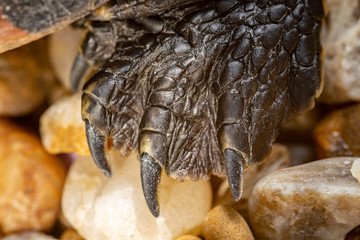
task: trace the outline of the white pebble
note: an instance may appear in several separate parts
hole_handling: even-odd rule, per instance
[[[111,179],[102,175],[95,165],[90,157],[80,157],[71,168],[66,181],[63,193],[62,206],[64,216],[78,233],[88,240],[100,239],[104,240],[127,239],[160,240],[173,239],[186,233],[198,234],[202,220],[210,209],[212,200],[212,192],[209,182],[205,181],[194,182],[186,181],[180,183],[162,174],[160,196],[160,215],[157,219],[150,213],[143,196],[140,177],[140,165],[135,153],[131,153],[128,157],[121,157],[115,152],[110,152],[112,163],[113,175]]]

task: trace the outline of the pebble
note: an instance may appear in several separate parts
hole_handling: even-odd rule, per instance
[[[229,206],[233,208],[237,211],[248,221],[248,200],[251,192],[256,183],[262,178],[267,175],[276,170],[291,166],[290,165],[290,154],[288,150],[285,146],[281,144],[275,143],[270,154],[268,158],[261,163],[263,164],[253,165],[244,170],[244,185],[242,197],[239,201],[235,201],[233,197],[227,180],[223,181],[218,190],[215,199],[215,205],[222,205]]]
[[[212,200],[212,193],[210,183],[206,181],[195,182],[191,181],[178,182],[164,175],[162,176],[160,192],[160,215],[157,219],[151,214],[145,202],[142,190],[140,176],[140,165],[135,151],[126,157],[121,157],[118,152],[109,151],[113,172],[112,178],[105,177],[95,165],[90,157],[81,157],[75,161],[69,171],[64,188],[62,200],[62,208],[64,216],[74,229],[84,238],[88,240],[114,240],[123,239],[162,240],[173,239],[185,234],[191,234],[196,235],[200,232],[202,220],[210,209]]]
[[[360,101],[360,69],[358,65],[360,61],[360,56],[357,51],[360,47],[360,27],[358,11],[360,7],[360,3],[358,1],[348,0],[326,0],[326,6],[328,13],[327,21],[324,25],[323,38],[323,43],[325,51],[325,72],[325,80],[324,89],[320,99],[329,103],[340,103],[352,101]]]
[[[49,67],[46,63],[46,55],[44,51],[44,40],[41,40],[17,49],[4,53],[0,55],[0,116],[22,116],[31,113],[43,103],[52,84],[54,79]]]
[[[353,176],[350,171],[354,162],[359,160],[356,158],[343,157],[320,160],[306,164],[276,171],[259,181],[254,188],[249,199],[249,211],[251,226],[257,239],[291,239],[295,240],[308,239],[326,240],[333,239],[343,239],[350,230],[360,223],[360,184]]]
[[[66,89],[71,90],[70,85],[70,74],[72,67],[74,61],[80,45],[84,35],[83,29],[76,29],[71,27],[67,27],[49,36],[49,51],[50,61],[52,65],[54,71],[58,79]]]
[[[53,154],[64,153],[77,153],[81,155],[90,155],[85,132],[85,125],[81,117],[81,93],[77,93],[71,96],[67,96],[62,98],[49,107],[43,114],[40,119],[40,133],[42,142],[45,148],[48,152]]]
[[[0,239],[4,240],[57,240],[57,239],[49,235],[44,234],[39,232],[24,232],[22,233],[12,234],[7,236],[3,238]]]
[[[242,216],[232,208],[219,205],[209,212],[202,225],[202,231],[204,236],[206,240],[254,240],[254,237],[248,225]]]
[[[1,231],[5,234],[26,230],[49,230],[55,222],[60,206],[60,200],[62,188],[65,177],[65,168],[55,157],[45,152],[38,138],[6,120],[0,119],[0,187],[1,191],[0,198],[0,221]]]
[[[342,108],[330,114],[318,124],[314,131],[314,136],[318,158],[324,158],[342,156],[352,156],[350,157],[360,156],[360,143],[359,145],[360,138],[359,134],[360,130],[360,125],[358,124],[360,120],[360,104],[356,104],[345,108]]]

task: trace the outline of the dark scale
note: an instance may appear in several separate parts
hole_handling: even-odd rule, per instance
[[[260,162],[268,155],[281,123],[293,116],[311,108],[321,83],[321,47],[319,37],[324,11],[322,0],[233,0],[211,1],[186,0],[168,1],[160,0],[126,1],[106,2],[101,11],[91,12],[81,23],[87,30],[87,35],[74,64],[71,76],[74,89],[81,88],[84,81],[82,101],[82,116],[85,122],[88,142],[93,157],[97,165],[107,176],[112,176],[106,153],[109,147],[126,154],[132,149],[137,149],[139,154],[143,191],[150,210],[156,217],[160,214],[157,194],[162,170],[175,179],[207,179],[211,174],[226,175],[234,198],[239,201],[242,191],[242,175],[245,168],[254,163]],[[8,8],[18,8],[26,0],[8,1],[3,0],[0,5],[10,11],[8,20],[29,32],[39,31],[60,20],[62,15],[77,13],[80,5],[86,10],[92,9],[103,2],[63,0],[60,7],[58,1],[48,1],[48,6],[34,17],[29,9],[21,21],[15,21],[20,18]],[[39,5],[40,0],[37,4],[27,4],[26,8]],[[34,24],[25,24],[26,18]],[[95,71],[94,75],[86,82],[90,74]]]

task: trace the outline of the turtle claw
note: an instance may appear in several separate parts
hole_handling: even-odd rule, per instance
[[[159,216],[160,212],[159,208],[158,193],[159,186],[161,174],[161,166],[156,162],[154,158],[149,155],[148,153],[144,152],[141,156],[141,178],[143,191],[145,199],[149,209],[154,216],[157,217]]]
[[[231,192],[233,196],[236,201],[240,200],[243,190],[243,172],[244,168],[243,163],[244,160],[242,156],[233,150],[228,148],[224,150],[224,157],[225,161],[226,171]]]
[[[86,135],[88,144],[90,151],[95,163],[98,167],[107,177],[111,177],[112,173],[111,168],[108,162],[108,158],[106,152],[107,141],[105,138],[97,128],[87,119],[84,119],[85,123]]]
[[[92,70],[91,65],[89,64],[81,53],[78,53],[72,67],[72,69],[70,73],[70,86],[72,91],[75,92],[79,91],[84,83],[86,79],[90,74]]]

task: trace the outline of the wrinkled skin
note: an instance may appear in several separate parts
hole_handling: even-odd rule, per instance
[[[268,155],[281,123],[293,116],[311,108],[321,83],[321,49],[319,34],[324,13],[322,0],[273,0],[243,1],[237,0],[209,1],[184,0],[180,1],[148,0],[138,1],[130,0],[125,3],[121,1],[111,1],[79,23],[88,28],[88,32],[74,65],[71,76],[74,88],[79,88],[91,72],[97,71],[83,87],[82,110],[90,150],[97,165],[106,175],[112,176],[106,153],[109,148],[119,149],[124,155],[132,149],[138,149],[141,166],[142,183],[145,197],[150,210],[156,216],[160,215],[157,194],[162,169],[173,178],[181,179],[190,178],[195,180],[207,178],[212,174],[227,175],[230,187],[235,199],[240,199],[242,190],[242,172],[247,166],[261,161]]]

